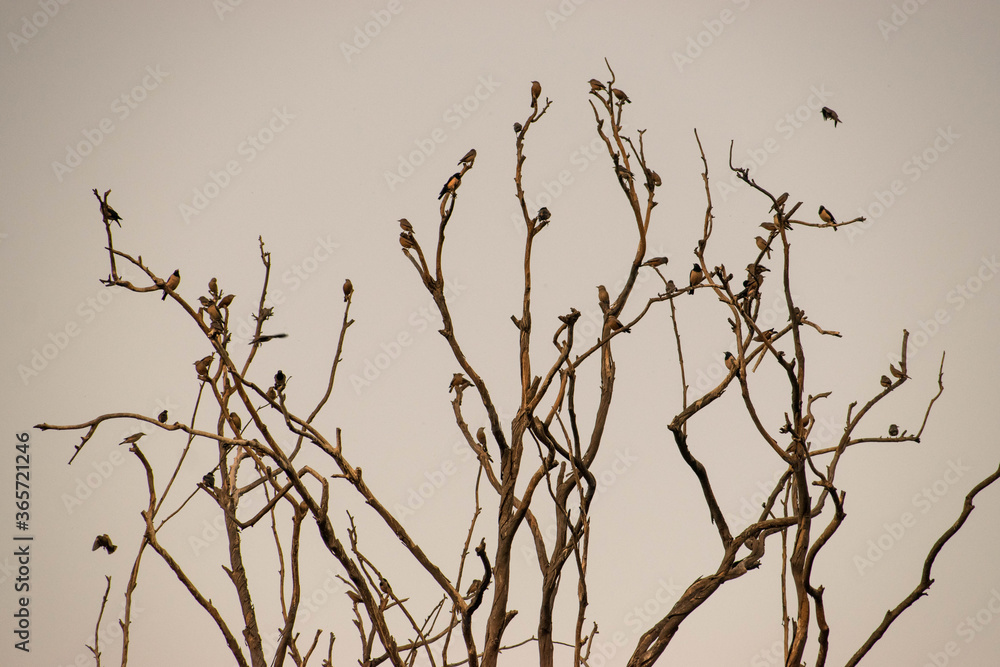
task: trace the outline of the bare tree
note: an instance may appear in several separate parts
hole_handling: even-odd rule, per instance
[[[253,364],[262,345],[286,335],[264,330],[274,311],[267,303],[272,258],[260,239],[261,282],[252,341],[245,355],[231,347],[230,317],[234,299],[214,277],[194,302],[178,271],[163,278],[138,257],[115,248],[111,224],[122,220],[95,188],[107,236],[109,270],[106,286],[168,298],[213,350],[193,365],[200,385],[194,411],[185,422],[119,411],[72,425],[40,424],[37,429],[85,430],[70,463],[105,423],[126,420],[145,428],[186,434],[187,445],[171,469],[156,470],[141,450],[141,431],[123,441],[145,469],[148,495],[142,539],[125,592],[122,665],[128,662],[132,602],[147,547],[163,561],[215,626],[238,665],[306,665],[320,646],[324,631],[300,636],[302,532],[314,530],[345,581],[359,640],[359,664],[498,665],[503,652],[533,641],[541,666],[554,666],[557,644],[571,648],[573,665],[588,665],[597,629],[588,616],[589,555],[593,533],[590,518],[597,488],[594,465],[604,444],[617,381],[614,351],[618,337],[646,324],[648,313],[669,309],[681,402],[665,413],[672,443],[696,479],[720,543],[719,552],[666,613],[645,629],[626,664],[636,667],[655,664],[687,618],[727,582],[756,571],[770,546],[782,563],[779,581],[786,666],[800,666],[813,646],[812,664],[826,665],[830,631],[824,608],[824,586],[813,573],[816,558],[846,519],[847,494],[838,487],[837,468],[848,451],[889,443],[918,443],[943,385],[944,356],[919,429],[872,434],[865,415],[908,382],[907,331],[902,332],[899,362],[885,371],[877,394],[848,404],[841,435],[833,446],[819,447],[811,441],[818,405],[831,391],[814,389],[807,374],[807,353],[814,339],[841,335],[809,317],[793,296],[790,232],[825,233],[864,219],[837,222],[828,211],[811,221],[788,193],[775,195],[730,161],[729,169],[757,195],[770,220],[759,225],[765,231],[747,243],[745,278],[712,261],[714,221],[708,162],[696,131],[706,199],[703,230],[695,248],[688,285],[665,279],[660,267],[681,258],[649,257],[647,240],[662,181],[646,157],[642,130],[626,136],[622,118],[630,101],[609,67],[609,81],[591,80],[590,103],[597,133],[634,225],[634,253],[619,289],[598,288],[601,331],[596,342],[582,341],[577,331],[582,311],[572,307],[554,323],[532,321],[533,242],[542,231],[559,234],[558,218],[546,208],[530,211],[523,183],[528,137],[551,107],[538,82],[531,83],[530,113],[515,124],[515,191],[524,227],[521,312],[510,317],[517,331],[520,389],[515,416],[505,424],[484,377],[454,326],[443,263],[447,226],[457,213],[461,183],[475,165],[476,152],[471,150],[441,188],[438,232],[421,241],[409,220],[401,219],[399,243],[441,316],[440,332],[458,367],[450,386],[456,426],[479,464],[464,547],[446,562],[435,561],[365,480],[338,428],[331,436],[315,427],[316,418],[329,402],[352,319],[353,282],[344,282],[344,313],[323,394],[308,401],[284,372],[261,374]],[[761,456],[772,456],[785,468],[753,522],[734,536],[712,486],[712,471],[694,456],[688,434],[689,421],[709,418],[708,408],[733,385],[762,443]],[[206,501],[223,511],[229,563],[224,564],[241,617],[226,619],[207,592],[160,534],[166,524],[185,520],[185,509]],[[440,592],[434,599],[414,599],[396,594],[384,560],[363,550],[359,527],[349,514],[346,532],[335,527],[340,515],[330,504],[332,484],[347,486],[367,504]],[[728,373],[700,396],[689,387],[678,312],[690,294],[716,301],[731,329],[731,348],[723,358]],[[515,539],[526,530],[534,547],[540,581],[535,634],[510,638],[512,588],[527,578],[512,557]],[[969,491],[962,513],[930,550],[914,591],[891,610],[847,664],[857,664],[899,615],[930,589],[933,560],[970,515],[975,495],[1000,477],[1000,468]],[[279,566],[279,596],[275,602],[264,583],[251,581],[244,563],[243,536],[269,532]],[[218,463],[187,496],[176,485],[192,447],[216,450]],[[761,293],[766,288],[778,294],[787,323],[778,330],[761,328]],[[255,609],[280,609],[280,640],[268,656]],[[778,369],[787,383],[787,395],[759,391],[753,375],[764,362]],[[576,581],[575,613],[566,628],[557,623],[557,602],[565,578]],[[641,271],[655,272],[664,289],[646,298],[636,288]],[[474,432],[466,417],[466,399],[485,412],[488,425]],[[594,366],[597,384],[579,383],[577,370]],[[577,397],[596,392],[594,408],[580,411]],[[328,633],[324,665],[332,665],[335,634]],[[555,517],[555,532],[542,531],[540,513]],[[532,345],[537,323],[551,348]],[[303,463],[305,450],[321,455],[322,465]],[[777,408],[785,415],[778,424],[760,417]],[[284,447],[276,433],[292,433],[295,444]]]

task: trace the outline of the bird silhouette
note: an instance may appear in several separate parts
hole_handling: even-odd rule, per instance
[[[167,289],[168,290],[173,291],[178,287],[180,280],[180,275],[179,270],[175,270],[168,278],[164,284],[165,289],[161,301],[165,299],[168,293]]]
[[[537,103],[540,96],[541,90],[541,84],[537,81],[532,81],[531,90],[531,107],[537,107]]]
[[[836,112],[828,107],[823,107],[821,110],[822,117],[826,120],[833,120],[835,127],[841,122],[842,122]]]
[[[344,302],[347,302],[353,293],[354,289],[351,279],[346,279],[343,285]]]
[[[466,165],[471,168],[477,155],[477,151],[473,148],[463,157],[462,157],[458,163],[460,165]]]
[[[704,280],[704,273],[699,264],[695,263],[689,275],[690,285],[693,288],[689,290],[689,294],[694,294],[693,286],[697,285]]]
[[[113,544],[111,539],[108,534],[101,534],[96,537],[92,547],[92,551],[95,551],[100,548],[104,548],[108,554],[112,554],[117,548],[117,546]]]

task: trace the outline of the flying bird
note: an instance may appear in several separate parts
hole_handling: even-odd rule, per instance
[[[604,90],[605,88],[604,84],[595,78],[592,78],[589,83],[593,92]]]
[[[443,198],[445,194],[450,192],[454,196],[455,192],[461,183],[461,176],[458,172],[451,176],[443,187],[438,198],[439,200]]]
[[[606,313],[610,307],[610,299],[609,294],[607,290],[604,285],[598,285],[599,305],[602,311]]]
[[[824,206],[821,204],[818,210],[818,214],[821,220],[826,223],[835,225],[836,221],[832,213]]]
[[[108,554],[112,554],[117,548],[117,546],[113,544],[111,539],[108,534],[101,534],[96,537],[92,547],[92,551],[95,551],[100,548],[104,548]]]
[[[270,341],[270,340],[287,338],[289,334],[285,333],[280,333],[278,334],[262,334],[258,336],[251,340],[249,344],[258,344]]]
[[[824,120],[833,120],[835,127],[841,122],[837,113],[833,110],[828,107],[824,107],[821,109],[821,113]]]
[[[472,149],[457,163],[460,165],[466,165],[469,167],[471,167],[477,155],[476,149]]]
[[[139,432],[126,437],[119,445],[128,443],[129,444],[135,444],[139,439],[146,434],[143,432]]]
[[[171,291],[176,289],[178,287],[180,280],[180,275],[179,270],[175,270],[167,279],[164,285],[165,289],[161,301],[165,300],[169,290]]]
[[[704,277],[704,273],[699,264],[695,263],[689,275],[690,284],[692,288],[689,290],[689,294],[694,294],[694,290],[693,287],[703,281]]]
[[[351,296],[354,290],[352,282],[350,279],[346,279],[343,285],[344,302],[347,302]]]
[[[168,414],[167,410],[163,410],[158,416],[157,418],[158,422],[162,424],[166,422],[168,418]]]
[[[536,107],[539,98],[541,93],[541,84],[537,81],[532,81],[531,90],[531,103],[532,107]]]

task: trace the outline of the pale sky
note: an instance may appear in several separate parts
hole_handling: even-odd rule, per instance
[[[509,423],[518,399],[516,348],[524,229],[515,224],[513,123],[528,117],[531,80],[553,104],[527,137],[524,185],[532,208],[547,205],[554,219],[535,243],[533,296],[538,366],[547,366],[558,314],[597,311],[594,285],[622,281],[634,251],[635,228],[594,127],[587,79],[607,80],[606,57],[633,103],[626,108],[626,133],[643,129],[647,159],[664,180],[650,233],[650,255],[669,255],[666,276],[684,284],[706,209],[695,127],[709,162],[716,225],[707,260],[737,270],[748,261],[770,203],[730,177],[728,151],[764,188],[803,203],[798,218],[812,220],[821,203],[843,221],[863,214],[868,222],[847,229],[793,231],[793,280],[799,307],[843,339],[809,337],[809,393],[834,392],[822,403],[813,445],[838,437],[849,403],[869,400],[909,329],[911,379],[872,412],[859,432],[882,437],[890,422],[917,431],[945,352],[944,387],[920,444],[869,445],[847,453],[839,471],[848,518],[817,562],[814,581],[825,586],[832,664],[843,664],[890,609],[916,585],[926,551],[959,514],[967,490],[997,467],[1000,226],[992,217],[997,130],[1000,8],[993,2],[873,2],[537,3],[389,2],[280,4],[254,1],[147,3],[14,0],[0,8],[4,217],[0,218],[4,453],[0,665],[86,666],[106,574],[114,579],[101,644],[106,665],[121,661],[116,619],[141,535],[146,488],[140,465],[119,441],[138,427],[123,421],[105,424],[71,466],[66,465],[81,434],[31,429],[37,423],[75,424],[112,411],[190,416],[199,387],[191,363],[211,351],[173,301],[101,286],[108,273],[105,232],[91,188],[112,189],[110,201],[124,219],[114,242],[163,276],[181,270],[180,293],[194,302],[212,276],[237,297],[232,313],[248,323],[262,280],[258,236],[272,255],[273,329],[291,336],[265,345],[254,365],[259,383],[283,368],[304,414],[323,391],[343,312],[340,285],[349,276],[356,289],[338,383],[320,424],[328,434],[342,427],[346,450],[372,488],[451,573],[465,534],[476,464],[461,446],[446,386],[457,366],[442,338],[430,299],[399,247],[397,219],[406,216],[427,244],[437,229],[438,190],[473,146],[479,157],[462,184],[444,254],[457,333]],[[602,482],[592,518],[590,613],[609,664],[623,664],[650,619],[662,616],[685,586],[718,567],[719,545],[699,490],[665,428],[681,404],[669,309],[663,304],[630,335],[615,339],[618,384],[605,443],[595,467]],[[979,666],[1000,655],[1000,487],[980,494],[972,518],[937,558],[931,592],[898,620],[865,664]],[[685,623],[659,665],[780,665],[779,542],[772,538],[760,570],[729,583]],[[130,655],[133,665],[229,664],[221,637],[154,553],[144,553]],[[690,427],[691,449],[705,464],[732,526],[782,468],[752,429],[735,385]],[[224,540],[213,538],[220,511],[201,494],[161,537],[239,628],[233,592],[222,571]],[[722,352],[733,347],[723,306],[704,291],[677,301],[689,382],[696,394],[717,383]],[[31,654],[14,650],[14,443],[23,430],[31,436]],[[301,630],[335,630],[338,664],[354,664],[357,642],[335,575],[341,573],[308,522],[305,592],[314,603]],[[363,543],[409,595],[437,601],[429,580],[399,552],[396,541],[344,487],[334,499],[358,517]],[[259,552],[248,552],[263,631],[276,626],[273,550],[262,525]],[[511,606],[523,610],[506,638],[534,633],[538,572],[527,549]],[[751,377],[763,415],[778,427],[789,394],[772,364]],[[214,462],[214,444],[191,453],[171,498],[180,503]],[[184,446],[180,434],[154,432],[140,443],[153,462],[169,467]],[[120,547],[112,556],[90,550],[95,535],[107,532]],[[657,291],[655,281],[639,285],[626,317]],[[575,582],[566,577],[563,612],[574,609]],[[534,647],[510,656],[509,664],[532,664]],[[556,637],[571,642],[573,621],[566,615]],[[488,540],[496,517],[487,509],[479,524]],[[820,118],[822,105],[839,112],[839,127]],[[484,420],[467,399],[466,419],[477,427]],[[585,407],[597,399],[592,385],[580,398]],[[765,305],[779,295],[765,284]]]

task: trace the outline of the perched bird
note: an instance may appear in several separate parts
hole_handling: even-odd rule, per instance
[[[767,222],[763,222],[759,226],[770,232],[772,232],[778,229],[777,223]]]
[[[228,308],[231,304],[235,298],[235,294],[228,294],[221,299],[218,303],[218,307],[223,308]]]
[[[777,198],[775,202],[772,206],[770,210],[778,211],[776,210],[783,206],[789,197],[789,193],[785,192]]]
[[[604,84],[595,78],[592,78],[589,83],[593,92],[604,90],[605,88]]]
[[[354,290],[352,282],[350,279],[346,279],[343,285],[344,303],[348,301]]]
[[[274,385],[273,385],[277,392],[281,392],[286,388],[287,378],[283,371],[279,369],[274,377]]]
[[[625,333],[630,333],[631,329],[622,325],[616,316],[612,315],[608,315],[608,320],[610,327],[611,331],[617,331],[621,330]]]
[[[763,331],[759,334],[754,336],[753,340],[759,342],[770,341],[774,336],[776,332],[772,327],[770,329]]]
[[[669,259],[665,255],[660,257],[654,257],[644,262],[641,266],[647,266],[653,268],[665,265],[668,263]]]
[[[654,187],[661,187],[662,183],[661,177],[653,170],[648,170],[648,175],[649,183]]]
[[[597,285],[599,300],[599,305],[602,311],[606,313],[610,307],[610,299],[609,294],[607,290],[604,285]]]
[[[822,117],[826,120],[833,120],[836,128],[839,122],[843,122],[839,118],[838,114],[833,110],[828,107],[823,107],[821,110]]]
[[[165,289],[161,301],[165,299],[168,293],[167,290],[174,290],[178,287],[180,280],[180,275],[179,270],[175,270],[168,278],[164,285]]]
[[[405,232],[412,233],[413,229],[412,224],[405,218],[400,218],[399,222],[401,229]]]
[[[532,107],[536,107],[541,91],[541,84],[537,81],[532,81],[531,90],[531,103]]]
[[[93,192],[100,202],[100,207],[103,218],[105,222],[115,221],[121,228],[120,222],[122,219],[119,215],[106,201],[108,195],[110,194],[111,190],[106,191],[103,200],[99,195],[98,190],[94,187]]]
[[[632,172],[623,165],[616,165],[615,170],[620,179],[626,179],[634,176],[633,175]]]
[[[738,374],[739,372],[739,364],[736,358],[728,351],[727,351],[724,358],[725,364],[728,369],[732,372]]]
[[[771,253],[771,249],[767,241],[760,236],[756,236],[755,241],[757,246],[761,251],[766,253],[766,257],[770,260]]]
[[[880,379],[880,384],[885,388],[889,388],[892,383],[891,379],[886,375],[882,375]]]
[[[266,395],[267,399],[271,401],[277,400],[277,393],[273,386],[267,390]]]
[[[896,437],[899,433],[899,429],[897,425],[895,424],[890,424],[888,432],[891,437]]]
[[[477,153],[476,149],[472,149],[457,163],[460,165],[466,165],[471,167],[476,157]]]
[[[538,212],[537,216],[539,221],[543,222],[549,220],[552,215],[547,207],[541,207]]]
[[[472,383],[464,377],[463,373],[453,373],[453,378],[449,386],[449,393],[469,387]]]
[[[693,287],[703,281],[704,277],[704,273],[699,264],[695,263],[689,275],[690,283],[692,289],[689,290],[689,294],[694,294],[694,290]]]
[[[218,293],[217,279],[213,276],[208,283],[208,288],[211,295],[217,295]]]
[[[112,554],[117,548],[117,546],[113,544],[108,534],[101,534],[96,537],[91,551],[95,551],[100,548],[104,548],[108,554]]]
[[[166,422],[168,418],[168,414],[167,410],[163,410],[158,416],[157,418],[158,422],[162,424]]]
[[[475,579],[470,585],[465,596],[467,599],[472,597],[477,594],[482,583],[480,579]]]
[[[668,280],[665,286],[665,293],[671,294],[677,290],[676,286],[673,280]]]
[[[523,128],[523,126],[518,122],[513,123],[513,128],[516,134],[520,134]]]
[[[208,372],[214,355],[209,355],[194,363],[199,379],[208,380]]]
[[[241,419],[237,413],[231,411],[230,416],[231,422],[237,436],[241,435],[242,429]]]
[[[458,172],[451,176],[443,187],[439,195],[438,200],[442,199],[445,194],[450,192],[454,195],[461,182],[461,176]]]
[[[476,433],[476,437],[478,442],[486,454],[488,460],[493,462],[493,460],[488,451],[487,445],[487,441],[484,427],[480,427]]]
[[[203,476],[202,481],[206,487],[211,489],[215,487],[214,471],[210,471]]]
[[[613,88],[612,92],[617,99],[618,99],[620,103],[631,103],[631,101],[625,93],[621,90],[617,88]]]
[[[832,213],[824,206],[820,205],[818,212],[820,219],[824,222],[830,224],[836,224],[836,221]]]
[[[135,444],[139,439],[146,434],[143,432],[139,432],[126,437],[120,444]]]
[[[904,375],[901,370],[896,368],[893,364],[890,364],[890,372],[894,378],[903,379]]]
[[[412,237],[408,232],[401,232],[399,239],[400,245],[405,249],[411,249],[417,246],[416,245]]]

